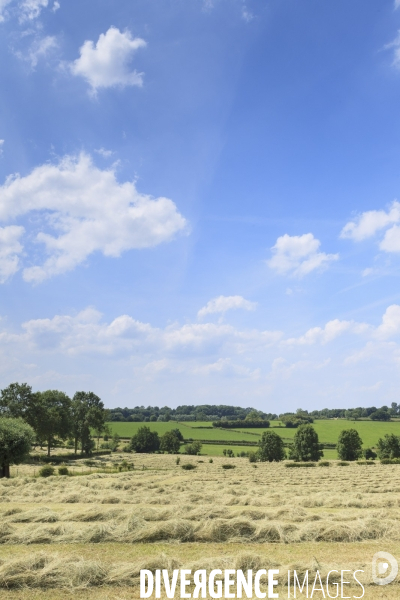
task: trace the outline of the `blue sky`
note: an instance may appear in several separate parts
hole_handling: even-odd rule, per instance
[[[34,389],[93,390],[110,406],[223,403],[257,407],[270,412],[306,408],[382,405],[397,401],[400,381],[400,118],[400,1],[303,0],[86,0],[0,0],[0,90],[0,386],[26,380]]]

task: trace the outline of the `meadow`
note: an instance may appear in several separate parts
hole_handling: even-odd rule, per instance
[[[365,598],[399,598],[400,590],[397,582],[382,589],[371,582],[371,559],[375,552],[385,550],[400,558],[400,531],[398,524],[400,501],[400,465],[340,465],[334,461],[327,467],[288,469],[284,463],[250,463],[244,458],[228,459],[216,456],[211,464],[207,457],[180,457],[180,465],[172,455],[113,455],[111,459],[103,457],[93,460],[97,468],[90,474],[75,476],[33,477],[33,465],[20,466],[18,477],[0,481],[0,598],[10,600],[59,600],[69,595],[75,599],[122,600],[138,597],[138,576],[141,568],[238,569],[278,568],[283,575],[290,569],[319,571],[324,576],[331,569],[363,569],[360,579],[365,586]],[[104,467],[123,460],[131,462],[134,470],[104,473]],[[189,461],[196,467],[190,472],[181,468]],[[350,588],[348,596],[360,595],[360,588]],[[222,467],[228,463],[236,467],[227,471]],[[288,597],[283,586],[279,597]],[[322,598],[322,592],[316,592],[313,598]]]

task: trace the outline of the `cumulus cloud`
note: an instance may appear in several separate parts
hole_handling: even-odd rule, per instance
[[[208,314],[223,313],[229,310],[236,309],[243,309],[248,311],[252,311],[256,309],[258,303],[252,302],[247,300],[241,296],[222,296],[222,295],[209,301],[206,305],[198,311],[198,316],[199,318],[203,317]]]
[[[138,192],[133,182],[118,183],[114,169],[101,170],[94,165],[89,155],[83,153],[77,157],[66,156],[57,164],[46,164],[36,168],[24,178],[19,175],[9,176],[4,185],[0,187],[0,221],[15,219],[34,211],[39,222],[39,231],[36,236],[36,242],[44,245],[47,257],[43,264],[26,267],[23,272],[25,281],[40,282],[47,278],[73,269],[94,252],[99,251],[106,256],[117,257],[129,249],[151,247],[170,240],[178,233],[186,229],[187,223],[172,200],[162,197],[156,199]]]
[[[351,321],[343,321],[336,319],[328,322],[323,328],[319,327],[315,327],[308,330],[304,335],[297,338],[290,338],[284,342],[288,345],[312,345],[317,343],[326,344],[332,341],[339,336],[347,332],[350,332],[358,334],[365,332],[368,328],[368,324],[358,323]]]
[[[83,77],[90,85],[94,94],[100,88],[135,86],[143,86],[143,74],[131,69],[130,64],[133,57],[137,50],[146,46],[146,42],[140,38],[133,38],[129,31],[122,32],[113,26],[105,34],[101,34],[96,44],[88,39],[80,49],[80,57],[70,64],[70,68],[73,75]]]
[[[382,322],[380,326],[376,329],[376,337],[386,339],[400,334],[400,306],[395,304],[388,307],[385,312],[382,318]]]
[[[291,274],[298,277],[301,277],[313,271],[313,270],[326,268],[329,263],[339,258],[339,254],[327,254],[319,251],[320,241],[314,237],[312,233],[308,233],[300,236],[291,236],[286,234],[278,238],[276,243],[272,248],[273,257],[266,262],[270,268],[275,270],[281,274]]]
[[[7,226],[9,227],[0,228],[0,283],[4,283],[8,278],[18,271],[19,267],[19,256],[22,252],[23,248],[19,240],[24,232],[24,228],[19,226]]]
[[[400,221],[400,203],[394,200],[388,211],[380,210],[367,211],[358,215],[356,219],[347,223],[342,230],[340,234],[341,238],[347,238],[356,241],[361,241],[374,236],[381,230],[391,225]]]

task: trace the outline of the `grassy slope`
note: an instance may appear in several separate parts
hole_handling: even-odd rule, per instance
[[[318,433],[320,442],[335,443],[341,431],[345,429],[354,428],[360,433],[364,447],[375,446],[379,438],[388,433],[394,433],[400,436],[400,422],[386,422],[331,420],[316,420],[313,425]],[[146,423],[153,431],[157,431],[161,435],[174,428],[179,428],[185,438],[201,439],[213,441],[219,440],[228,441],[244,441],[257,442],[262,433],[266,429],[248,429],[244,428],[237,431],[217,429],[209,429],[211,423],[190,422],[186,423],[166,422],[156,422],[154,423]],[[126,423],[114,422],[109,424],[113,432],[117,432],[121,437],[131,437],[145,423]],[[273,430],[284,438],[292,439],[295,434],[296,430],[287,428],[273,427]]]

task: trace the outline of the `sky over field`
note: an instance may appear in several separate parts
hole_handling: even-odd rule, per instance
[[[271,412],[329,407],[378,406],[399,401],[400,371],[400,2],[395,0],[141,0],[0,0],[0,353],[0,388],[14,381],[27,382],[35,389],[94,390],[108,407],[216,403],[252,406]]]

